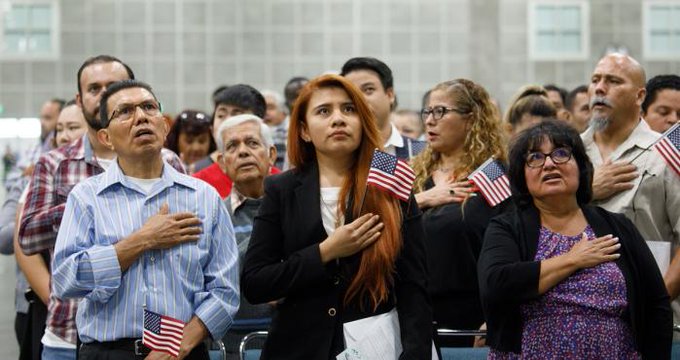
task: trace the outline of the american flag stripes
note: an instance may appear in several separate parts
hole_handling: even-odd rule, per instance
[[[502,202],[511,196],[509,181],[504,169],[500,163],[492,158],[491,158],[486,161],[467,178],[472,180],[478,188],[490,206],[494,207]]]
[[[662,137],[655,146],[655,148],[662,156],[673,170],[680,176],[680,123],[677,123],[664,133]]]
[[[408,201],[409,199],[415,178],[415,174],[408,164],[394,156],[376,149],[375,149],[371,163],[367,180],[367,184],[375,186],[404,201]]]
[[[144,328],[142,341],[144,345],[153,350],[167,353],[178,358],[185,322],[144,309]]]

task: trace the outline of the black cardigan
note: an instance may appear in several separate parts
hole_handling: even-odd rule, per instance
[[[343,323],[386,312],[396,305],[399,318],[403,351],[400,359],[431,359],[431,327],[432,318],[430,303],[426,292],[427,276],[421,219],[421,214],[413,197],[409,203],[402,202],[402,231],[403,247],[396,261],[395,284],[390,290],[390,299],[373,312],[370,306],[353,303],[343,307],[344,295],[359,265],[360,253],[323,265],[320,258],[319,245],[327,236],[321,220],[320,206],[319,175],[316,165],[303,169],[297,169],[265,179],[265,195],[254,225],[241,279],[241,289],[249,302],[258,303],[279,300],[278,308],[262,353],[262,359],[333,359],[344,348],[342,327]],[[348,224],[352,218],[349,212],[344,215]]]
[[[487,229],[478,265],[480,292],[487,321],[487,344],[498,351],[521,353],[522,322],[519,305],[538,297],[540,262],[534,261],[540,229],[540,220],[538,210],[531,206],[511,210],[493,219]],[[670,359],[672,332],[672,315],[668,296],[660,273],[652,254],[635,226],[623,215],[609,212],[599,207],[582,206],[584,216],[598,237],[611,234],[619,237],[621,257],[616,262],[626,281],[629,319],[638,350],[644,359]]]

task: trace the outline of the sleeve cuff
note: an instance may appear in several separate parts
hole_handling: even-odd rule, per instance
[[[94,282],[94,289],[88,297],[100,302],[106,302],[120,286],[122,274],[116,251],[112,244],[108,246],[96,246],[88,251],[89,264],[90,264]]]
[[[207,299],[196,309],[195,314],[204,324],[213,339],[221,339],[226,333],[233,323],[233,318],[238,308],[238,297],[236,297],[236,304],[219,304],[222,302],[211,296]]]

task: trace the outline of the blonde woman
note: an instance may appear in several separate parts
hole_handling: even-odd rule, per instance
[[[492,156],[504,163],[506,159],[505,143],[498,114],[486,90],[474,82],[462,78],[437,84],[431,91],[421,115],[424,122],[428,147],[414,159],[416,200],[423,211],[423,222],[426,234],[425,244],[430,278],[428,290],[432,299],[434,319],[437,327],[460,329],[477,329],[484,321],[478,290],[476,268],[484,231],[490,219],[500,211],[504,204],[491,208],[481,196],[475,196],[477,189],[468,182],[467,177],[485,161]],[[439,342],[439,346],[472,346],[472,338],[454,341]]]

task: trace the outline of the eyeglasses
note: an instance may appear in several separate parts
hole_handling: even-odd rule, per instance
[[[423,122],[426,121],[430,114],[432,114],[435,120],[439,120],[443,118],[443,116],[450,112],[454,112],[463,115],[467,113],[455,108],[449,108],[442,106],[436,106],[432,108],[422,108],[420,115]]]
[[[551,152],[547,154],[540,152],[530,152],[526,157],[526,166],[533,168],[537,168],[542,167],[545,163],[547,157],[550,157],[555,164],[562,164],[568,162],[572,157],[572,153],[571,149],[565,147],[561,147],[555,149]]]
[[[119,107],[113,111],[110,117],[110,121],[117,120],[124,122],[130,120],[136,112],[136,108],[140,108],[145,115],[150,116],[156,116],[161,113],[160,104],[152,100],[148,100],[138,104],[125,104]]]

